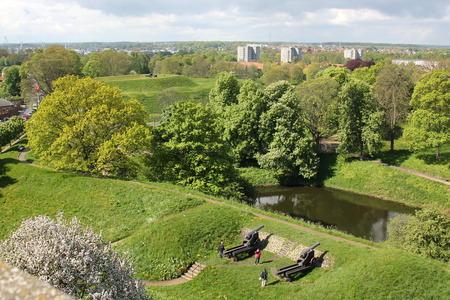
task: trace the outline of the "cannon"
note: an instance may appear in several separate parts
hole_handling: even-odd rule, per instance
[[[296,263],[282,268],[277,271],[277,275],[280,277],[284,277],[288,280],[289,280],[289,276],[296,273],[306,271],[311,269],[315,267],[314,263],[315,263],[316,259],[314,249],[321,244],[318,242],[312,246],[307,248],[302,251],[299,258]]]
[[[227,258],[233,258],[234,261],[237,261],[237,255],[243,253],[247,253],[255,250],[260,246],[260,242],[259,235],[258,231],[264,227],[264,225],[261,225],[255,229],[246,234],[246,235],[241,245],[236,246],[225,250],[223,256]]]

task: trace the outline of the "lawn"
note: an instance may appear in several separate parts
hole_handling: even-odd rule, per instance
[[[93,227],[96,232],[102,231],[106,241],[121,241],[113,245],[116,250],[129,252],[140,277],[152,279],[177,276],[194,260],[206,263],[208,267],[193,280],[177,286],[148,287],[149,292],[157,299],[289,299],[301,297],[305,299],[415,299],[445,299],[450,293],[448,265],[380,245],[378,249],[369,248],[373,243],[368,242],[366,247],[331,237],[301,230],[275,220],[269,220],[253,215],[253,211],[276,217],[275,215],[228,201],[213,198],[223,204],[215,204],[204,200],[205,195],[167,184],[144,184],[58,172],[24,164],[17,161],[17,145],[0,155],[0,174],[1,184],[0,207],[2,213],[0,219],[0,238],[4,238],[19,225],[22,219],[41,214],[53,215],[62,210],[67,218],[77,216],[83,224]],[[297,245],[309,246],[318,241],[322,244],[316,249],[325,253],[326,260],[332,262],[328,268],[317,268],[308,273],[297,275],[293,284],[280,281],[269,271],[268,287],[261,288],[258,278],[263,267],[276,269],[293,263],[291,259],[279,257],[263,249],[262,266],[254,266],[251,256],[237,263],[218,258],[216,249],[219,241],[224,240],[227,247],[240,244],[242,239],[238,234],[242,228],[255,228],[262,224],[266,225],[262,231],[292,241]],[[292,221],[314,229],[313,225]],[[284,221],[290,218],[278,217]],[[348,237],[353,240],[365,241]]]
[[[108,85],[118,87],[122,92],[125,99],[137,99],[146,109],[150,115],[150,122],[158,121],[161,113],[166,106],[158,101],[158,97],[164,89],[172,88],[178,91],[181,100],[190,101],[201,103],[207,103],[210,89],[215,85],[216,79],[196,78],[190,78],[178,75],[172,75],[160,76],[155,78],[142,75],[128,75],[124,76],[101,77],[97,79]]]

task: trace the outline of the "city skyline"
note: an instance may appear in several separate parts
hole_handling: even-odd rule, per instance
[[[368,3],[353,0],[343,1],[320,0],[314,2],[301,0],[295,1],[283,0],[275,2],[266,0],[241,2],[233,0],[227,1],[214,1],[198,0],[189,2],[177,0],[169,0],[157,2],[149,2],[134,0],[99,0],[95,1],[79,0],[0,0],[0,34],[3,42],[18,43],[113,42],[122,41],[139,42],[188,41],[234,41],[312,43],[328,42],[383,43],[450,46],[450,36],[447,30],[450,26],[450,2],[439,0],[431,1],[425,4],[419,0],[387,2],[382,0],[375,0]]]

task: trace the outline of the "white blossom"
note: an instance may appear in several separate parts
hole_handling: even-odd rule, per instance
[[[51,284],[62,291],[77,298],[99,299],[103,300],[114,299],[150,299],[145,294],[145,287],[142,281],[134,277],[135,272],[127,254],[121,255],[111,249],[111,244],[104,242],[101,235],[93,232],[91,228],[84,228],[75,217],[68,223],[60,212],[56,221],[46,216],[37,216],[33,219],[24,220],[19,228],[4,241],[0,243],[0,258],[9,263]]]

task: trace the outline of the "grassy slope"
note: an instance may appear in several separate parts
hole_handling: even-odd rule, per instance
[[[158,103],[158,97],[162,90],[170,88],[176,89],[179,93],[180,98],[184,100],[190,100],[196,102],[207,102],[210,89],[215,85],[215,79],[190,78],[183,76],[178,76],[170,75],[153,78],[145,77],[145,75],[128,75],[126,76],[119,76],[99,78],[98,80],[102,81],[109,85],[118,87],[123,93],[126,99],[134,98],[144,105],[144,106],[154,119],[158,117],[164,107]]]
[[[167,265],[158,267],[155,262],[166,263],[172,259],[174,265],[181,260],[205,260],[210,266],[194,280],[178,286],[149,288],[156,298],[211,299],[225,298],[230,299],[290,299],[297,296],[307,299],[363,298],[378,299],[384,298],[409,299],[413,297],[443,299],[449,294],[450,272],[443,270],[444,264],[403,252],[385,249],[377,250],[363,247],[301,231],[280,223],[264,220],[237,209],[215,204],[206,203],[194,194],[179,190],[170,192],[165,187],[159,188],[107,179],[92,178],[42,169],[20,163],[16,159],[18,153],[15,147],[0,156],[0,170],[2,187],[0,199],[0,236],[3,238],[20,223],[20,219],[39,214],[48,214],[52,216],[59,210],[64,210],[66,217],[77,216],[83,223],[103,231],[107,241],[130,236],[114,247],[121,250],[128,250],[135,261],[140,275],[149,278],[158,277],[157,272],[166,271]],[[310,245],[318,241],[322,242],[318,250],[327,251],[327,258],[335,261],[332,270],[316,269],[291,284],[278,281],[273,275],[269,275],[269,286],[261,290],[257,279],[263,266],[244,265],[219,260],[215,249],[219,240],[225,240],[227,247],[241,242],[236,232],[243,227],[253,228],[261,224],[265,225],[264,230],[304,245]],[[277,269],[293,262],[287,259],[278,259],[268,252],[263,252],[264,267]],[[224,264],[230,267],[213,266],[213,264]],[[252,262],[251,257],[243,262]]]

